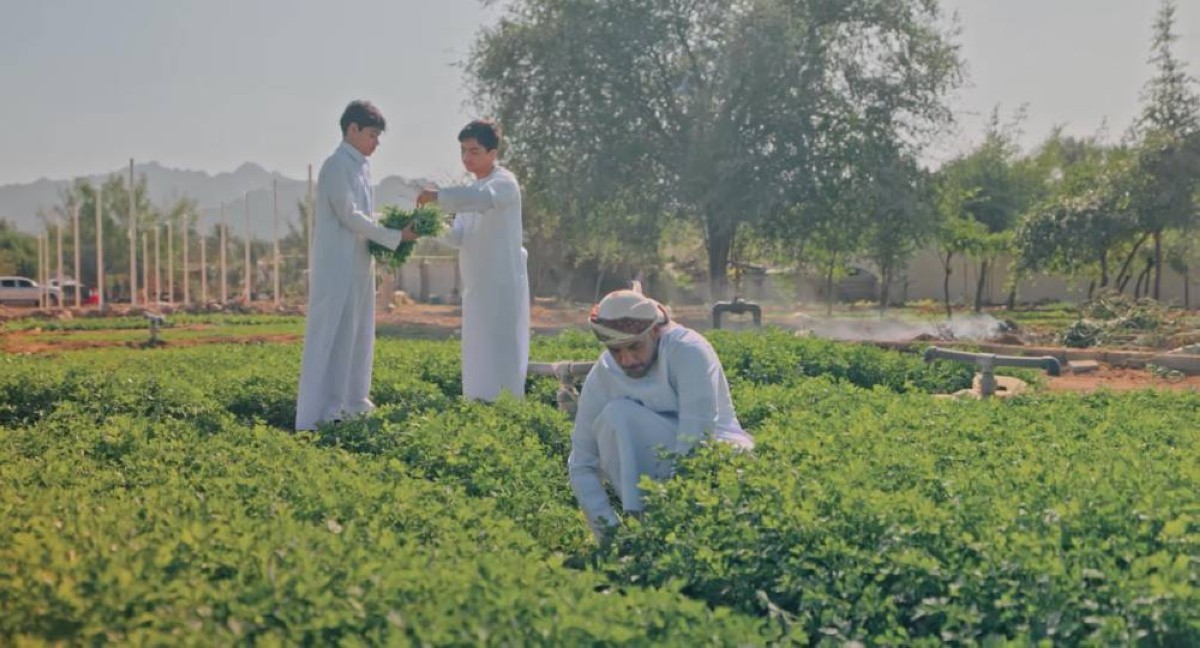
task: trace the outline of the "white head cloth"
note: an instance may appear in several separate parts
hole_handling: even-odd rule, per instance
[[[592,309],[589,319],[589,323],[594,333],[601,342],[609,346],[618,346],[630,343],[647,334],[656,326],[667,323],[670,319],[666,308],[658,302],[641,294],[640,284],[635,281],[633,289],[615,291],[608,294]]]

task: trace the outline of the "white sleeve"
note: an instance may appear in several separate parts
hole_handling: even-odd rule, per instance
[[[466,228],[465,220],[462,214],[456,214],[452,224],[448,231],[438,237],[437,241],[443,244],[457,249],[462,247]]]
[[[341,165],[331,165],[322,170],[319,181],[330,203],[330,207],[341,226],[358,235],[373,241],[390,249],[396,249],[402,241],[402,231],[382,226],[368,214],[363,212],[363,205],[358,204],[352,182],[354,172]]]
[[[697,343],[679,344],[672,352],[673,356],[669,359],[672,376],[676,384],[679,406],[679,424],[675,452],[684,453],[690,452],[699,442],[709,437],[718,426],[718,396],[723,375],[722,367],[711,345],[701,338]]]
[[[520,200],[520,189],[518,183],[507,177],[502,177],[478,187],[466,186],[439,188],[437,201],[442,208],[450,212],[473,212],[482,213],[488,210],[513,206]]]
[[[572,448],[568,461],[569,480],[576,497],[596,537],[601,539],[605,527],[615,525],[618,520],[610,504],[601,479],[599,448],[595,435],[594,423],[604,404],[604,395],[600,393],[598,372],[602,370],[598,362],[586,378],[580,396],[572,436]]]

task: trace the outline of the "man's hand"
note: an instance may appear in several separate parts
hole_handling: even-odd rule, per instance
[[[419,207],[431,202],[436,202],[438,198],[438,193],[436,189],[432,189],[426,188],[421,191],[416,200],[416,205]]]
[[[413,229],[413,225],[411,223],[402,230],[402,241],[404,242],[417,240],[420,235],[416,233]]]

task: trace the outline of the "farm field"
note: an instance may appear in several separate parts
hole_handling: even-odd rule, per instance
[[[377,346],[373,397],[380,409],[361,419],[302,436],[290,432],[300,354],[298,342],[179,344],[148,350],[119,346],[0,356],[0,609],[0,635],[16,643],[201,644],[761,645],[766,643],[903,645],[1063,643],[1196,645],[1200,637],[1200,396],[1189,390],[1102,391],[1084,395],[1040,390],[1004,401],[934,399],[969,385],[971,370],[876,348],[798,337],[786,332],[708,332],[727,369],[741,420],[759,441],[755,453],[735,456],[712,447],[685,461],[675,479],[652,487],[648,515],[625,526],[611,546],[594,546],[565,479],[570,423],[554,406],[555,383],[531,377],[526,400],[487,405],[461,402],[456,341],[383,337]],[[533,341],[534,360],[593,359],[599,350],[590,336],[569,330]],[[298,321],[190,322],[248,336]]]

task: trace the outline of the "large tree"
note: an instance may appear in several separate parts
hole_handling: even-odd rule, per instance
[[[1099,160],[1082,165],[1072,174],[1087,183],[1072,183],[1033,209],[1023,218],[1014,235],[1014,247],[1017,254],[1017,266],[1020,270],[1058,272],[1076,276],[1092,275],[1092,285],[1103,289],[1122,280],[1122,274],[1116,274],[1116,252],[1134,238],[1137,224],[1129,208],[1129,164],[1127,158],[1118,152],[1108,152]],[[1127,269],[1127,263],[1119,268]]]
[[[1056,128],[1035,153],[1024,162],[1040,180],[1040,190],[1034,192],[1037,199],[1022,217],[1014,232],[1015,275],[1031,272],[1057,272],[1090,280],[1089,295],[1095,287],[1104,288],[1123,282],[1121,258],[1137,252],[1137,225],[1130,198],[1136,177],[1132,156],[1127,147],[1102,145],[1097,137],[1079,138],[1065,136]]]
[[[1164,230],[1195,231],[1194,224],[1197,219],[1197,192],[1200,187],[1200,99],[1193,88],[1194,80],[1187,73],[1184,63],[1175,57],[1172,47],[1177,38],[1174,31],[1175,5],[1172,0],[1164,0],[1154,25],[1151,63],[1155,64],[1156,74],[1147,84],[1144,94],[1143,112],[1135,130],[1139,136],[1138,163],[1142,184],[1134,195],[1134,201],[1144,230],[1153,240],[1153,287],[1150,293],[1156,300],[1160,297],[1161,275],[1164,259],[1162,242]]]
[[[862,177],[855,154],[870,146],[914,147],[949,118],[944,94],[958,82],[960,68],[956,48],[944,28],[936,0],[512,0],[502,21],[480,34],[468,66],[481,109],[494,114],[508,128],[511,161],[522,175],[534,208],[531,215],[555,217],[559,243],[577,247],[582,257],[610,254],[614,246],[591,250],[586,242],[601,238],[614,245],[627,258],[655,258],[661,230],[673,217],[698,223],[704,235],[713,294],[724,294],[726,268],[739,228],[771,218],[773,235],[803,236],[787,226],[788,219],[805,212],[811,224],[832,223],[844,214],[827,208],[829,195],[844,194],[850,177]]]

